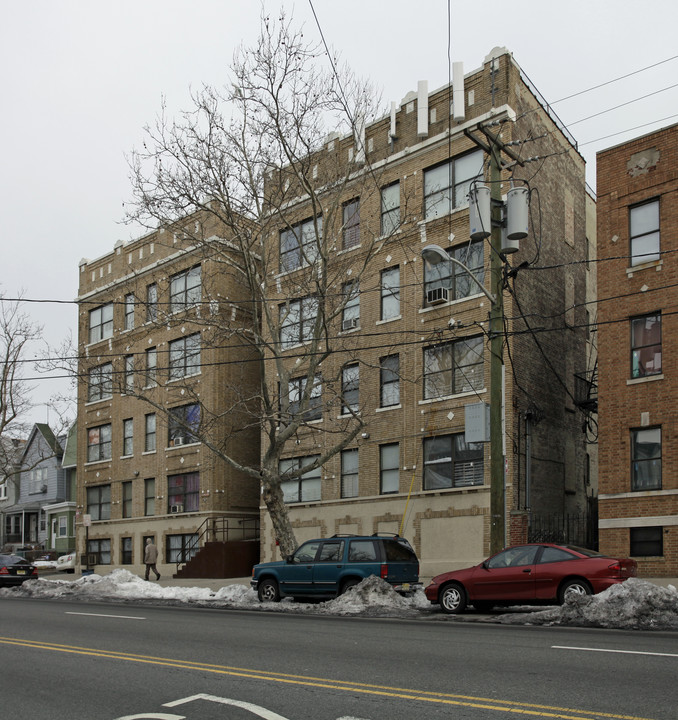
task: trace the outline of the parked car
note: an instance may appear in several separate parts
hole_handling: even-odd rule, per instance
[[[37,570],[35,566],[24,558],[20,556],[11,554],[0,554],[0,587],[21,585],[25,581],[38,578]]]
[[[433,578],[424,591],[431,602],[440,604],[442,610],[448,613],[462,613],[470,603],[478,610],[485,611],[493,607],[520,604],[562,604],[569,595],[585,595],[598,593],[637,574],[637,563],[634,559],[610,557],[594,551],[570,545],[542,543],[520,545],[507,548],[475,566],[461,570],[444,573]]]
[[[68,573],[75,573],[76,555],[75,551],[61,556],[57,558],[56,563],[56,567],[57,571],[64,571]]]
[[[415,553],[406,539],[396,535],[375,534],[370,536],[350,535],[339,535],[305,542],[284,560],[254,565],[250,586],[257,592],[260,601],[277,601],[286,596],[299,597],[332,598],[342,594],[368,576],[375,575],[390,583],[396,592],[407,593],[424,587],[419,581],[419,562]]]

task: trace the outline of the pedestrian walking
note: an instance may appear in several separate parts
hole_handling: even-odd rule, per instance
[[[145,580],[148,581],[151,569],[155,574],[156,580],[160,580],[160,575],[157,570],[156,566],[158,555],[158,550],[151,538],[147,538],[144,550],[145,576]]]

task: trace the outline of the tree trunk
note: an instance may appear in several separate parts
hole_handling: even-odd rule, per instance
[[[297,548],[297,544],[293,529],[291,525],[286,505],[283,499],[283,494],[279,482],[272,482],[269,480],[262,480],[263,494],[263,499],[271,519],[275,536],[283,558],[292,553]]]

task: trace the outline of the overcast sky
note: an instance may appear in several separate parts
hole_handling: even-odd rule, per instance
[[[189,106],[189,89],[203,84],[224,84],[235,47],[256,41],[261,5],[255,0],[23,0],[0,0],[0,71],[2,160],[0,164],[0,234],[2,245],[0,292],[11,298],[22,292],[27,299],[72,301],[78,293],[78,261],[110,252],[117,240],[131,240],[130,229],[119,223],[131,194],[125,155],[142,143],[144,125],[152,122],[165,95],[170,113]],[[463,62],[465,73],[478,68],[493,46],[505,46],[573,133],[588,164],[587,182],[595,187],[595,152],[678,120],[678,79],[676,28],[678,5],[674,0],[571,0],[562,3],[549,0],[486,0],[474,3],[451,0],[451,59]],[[424,78],[432,91],[448,80],[448,0],[312,0],[326,40],[352,68],[382,89],[384,104],[400,100]],[[26,307],[53,346],[77,326],[75,305],[43,302]],[[321,39],[308,0],[293,2],[265,1],[263,6],[274,15],[281,3],[313,42]],[[68,384],[36,379],[34,401],[41,403]],[[654,68],[587,93],[582,91],[656,64]],[[48,421],[46,409],[36,409],[33,420]],[[621,108],[590,118],[623,103]]]

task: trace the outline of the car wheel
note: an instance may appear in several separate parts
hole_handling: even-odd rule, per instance
[[[467,604],[466,592],[462,586],[456,583],[452,583],[443,587],[439,596],[439,603],[443,611],[450,614],[458,614],[464,612]]]
[[[494,603],[487,601],[473,601],[473,607],[479,612],[489,612],[495,607]]]
[[[343,594],[347,592],[350,588],[354,587],[359,584],[360,580],[356,578],[352,578],[343,582],[341,586],[339,594]]]
[[[559,601],[562,605],[568,597],[575,597],[593,594],[592,588],[587,581],[580,579],[572,579],[565,582],[561,587],[559,591]]]
[[[260,582],[258,586],[258,597],[260,602],[278,602],[280,599],[280,595],[278,585],[276,581],[270,578],[267,578]]]

